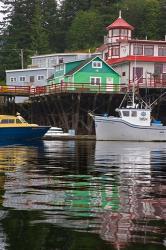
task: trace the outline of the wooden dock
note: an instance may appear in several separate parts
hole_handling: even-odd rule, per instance
[[[85,141],[90,140],[96,140],[96,136],[94,135],[73,135],[75,136],[71,135],[57,135],[55,136],[45,136],[44,135],[43,140],[87,140]]]

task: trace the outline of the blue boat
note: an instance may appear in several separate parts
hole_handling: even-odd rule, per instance
[[[17,112],[16,116],[6,115],[0,115],[0,141],[9,140],[9,141],[14,140],[28,140],[39,139],[43,137],[48,130],[49,130],[50,126],[40,126],[36,124],[31,124],[25,121],[23,117],[18,113]]]

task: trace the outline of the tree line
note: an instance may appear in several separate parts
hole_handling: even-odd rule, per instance
[[[0,0],[3,5],[1,12],[3,15],[3,19],[0,24],[1,25],[0,42],[0,79],[4,79],[6,69],[16,69],[21,67],[21,51],[23,51],[24,57],[24,66],[30,65],[30,56],[40,54],[57,53],[69,51],[93,51],[103,43],[103,37],[107,34],[106,27],[114,21],[118,16],[119,10],[122,10],[122,17],[129,23],[135,27],[133,37],[141,39],[159,39],[164,40],[166,33],[166,0],[83,0],[26,0]]]

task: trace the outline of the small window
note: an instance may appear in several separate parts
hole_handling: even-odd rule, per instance
[[[122,72],[122,76],[126,76],[126,72]]]
[[[111,50],[112,54],[112,56],[119,56],[120,54],[120,50],[119,46],[113,46]]]
[[[15,77],[10,77],[10,82],[16,82],[17,80],[17,78]]]
[[[129,117],[129,111],[123,111],[122,114],[123,112],[123,116],[128,117]]]
[[[90,83],[93,85],[100,85],[101,81],[101,78],[99,77],[91,77],[90,79]]]
[[[158,49],[158,56],[166,56],[166,46],[159,46]]]
[[[19,123],[23,123],[18,119],[16,119],[16,123],[21,124]]]
[[[143,55],[143,45],[139,44],[134,44],[133,49],[133,55]]]
[[[12,124],[10,123],[14,123],[14,119],[10,119],[9,118],[8,123]]]
[[[131,114],[132,117],[137,117],[137,111],[132,111]]]
[[[38,75],[37,80],[38,78],[38,81],[44,80],[44,76],[42,75]]]
[[[25,82],[26,81],[26,77],[25,76],[21,76],[20,78],[20,82]]]
[[[154,54],[154,46],[152,45],[145,45],[144,48],[144,55],[149,56],[153,56]]]
[[[59,63],[63,63],[64,62],[63,58],[59,58]]]
[[[3,119],[2,121],[1,119],[1,124],[8,124],[8,119]]]
[[[34,76],[30,76],[30,83],[33,83],[35,80]]]
[[[60,70],[63,70],[63,66],[65,65],[61,64],[60,65]]]
[[[102,62],[100,61],[93,61],[92,64],[92,68],[102,68]]]

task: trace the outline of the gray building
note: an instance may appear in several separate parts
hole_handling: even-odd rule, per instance
[[[29,68],[27,69],[8,70],[6,70],[6,84],[12,86],[10,85],[17,86],[30,86],[34,87],[39,86],[43,86],[47,84],[47,81],[48,77],[52,75],[54,71],[54,68]]]
[[[24,69],[10,70],[6,70],[6,83],[7,85],[20,86],[35,86],[33,87],[47,85],[47,80],[53,73],[55,69],[55,66],[61,63],[73,61],[78,60],[85,59],[91,56],[93,54],[89,53],[60,53],[58,54],[49,54],[45,55],[33,56],[31,58],[32,62],[33,63],[27,67],[29,68]],[[95,53],[95,55],[101,55],[101,53]]]

